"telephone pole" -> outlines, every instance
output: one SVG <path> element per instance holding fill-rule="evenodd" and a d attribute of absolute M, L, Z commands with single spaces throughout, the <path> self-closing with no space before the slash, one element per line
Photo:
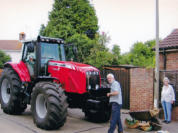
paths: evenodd
<path fill-rule="evenodd" d="M 156 60 L 155 75 L 155 80 L 154 95 L 154 107 L 158 108 L 159 106 L 159 0 L 156 0 Z"/>

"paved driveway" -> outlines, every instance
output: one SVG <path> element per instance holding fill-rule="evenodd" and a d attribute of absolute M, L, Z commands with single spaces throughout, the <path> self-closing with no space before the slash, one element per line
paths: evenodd
<path fill-rule="evenodd" d="M 42 130 L 36 127 L 36 125 L 34 125 L 29 106 L 28 109 L 21 115 L 17 116 L 4 114 L 2 110 L 0 108 L 0 133 L 50 133 L 48 132 L 55 133 L 107 133 L 108 127 L 109 127 L 109 123 L 92 123 L 86 120 L 85 121 L 84 115 L 82 111 L 78 109 L 70 109 L 68 110 L 68 114 L 67 121 L 63 127 L 57 130 L 52 131 L 48 131 Z M 170 131 L 170 133 L 178 133 L 177 129 L 178 127 L 178 123 L 172 122 L 174 123 L 172 123 L 168 125 L 164 124 L 162 129 Z M 136 129 L 127 129 L 124 125 L 124 132 L 127 133 L 142 133 L 144 132 Z M 122 121 L 124 121 L 124 119 L 130 117 L 126 114 L 122 114 Z M 155 133 L 153 132 L 148 132 L 151 133 Z"/>
<path fill-rule="evenodd" d="M 57 130 L 52 131 L 48 131 L 42 130 L 36 127 L 36 125 L 34 125 L 30 109 L 29 107 L 22 115 L 9 115 L 5 114 L 0 108 L 0 133 L 45 133 L 49 132 L 54 133 L 78 133 L 82 132 L 89 133 L 99 133 L 102 129 L 103 133 L 106 132 L 106 131 L 108 127 L 108 123 L 92 123 L 85 120 L 84 115 L 82 111 L 78 109 L 70 109 L 68 110 L 68 114 L 67 121 L 63 127 Z"/>

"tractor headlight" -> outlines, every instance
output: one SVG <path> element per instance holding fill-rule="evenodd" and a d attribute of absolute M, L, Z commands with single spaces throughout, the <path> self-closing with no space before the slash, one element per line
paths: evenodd
<path fill-rule="evenodd" d="M 92 90 L 90 89 L 97 90 L 98 90 L 100 86 L 99 83 L 100 85 L 100 81 L 99 72 L 95 71 L 87 71 L 86 74 L 86 86 L 87 90 Z"/>

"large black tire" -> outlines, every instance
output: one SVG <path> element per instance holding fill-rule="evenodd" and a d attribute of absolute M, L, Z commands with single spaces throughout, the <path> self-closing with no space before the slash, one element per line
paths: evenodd
<path fill-rule="evenodd" d="M 37 126 L 37 127 L 48 130 L 52 130 L 57 129 L 64 125 L 67 115 L 67 109 L 68 105 L 67 102 L 67 98 L 64 93 L 63 89 L 59 87 L 60 86 L 56 84 L 51 82 L 40 82 L 36 84 L 33 90 L 31 100 L 31 108 L 34 122 Z"/>
<path fill-rule="evenodd" d="M 25 95 L 21 92 L 21 82 L 18 75 L 16 74 L 12 68 L 4 68 L 4 69 L 1 76 L 0 81 L 0 97 L 1 107 L 5 113 L 10 114 L 21 114 L 25 110 L 27 106 L 24 102 Z"/>

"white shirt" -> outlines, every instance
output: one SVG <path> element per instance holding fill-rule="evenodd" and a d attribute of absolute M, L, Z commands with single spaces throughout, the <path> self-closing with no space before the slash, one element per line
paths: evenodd
<path fill-rule="evenodd" d="M 110 96 L 110 102 L 115 102 L 121 105 L 122 105 L 122 96 L 121 87 L 119 83 L 120 82 L 118 82 L 114 80 L 110 85 L 112 86 L 110 86 L 111 88 L 111 92 L 117 91 L 118 93 L 119 91 L 119 94 L 114 96 Z"/>
<path fill-rule="evenodd" d="M 170 102 L 175 101 L 175 96 L 173 88 L 171 85 L 166 86 L 164 85 L 162 89 L 161 96 L 161 101 Z"/>

